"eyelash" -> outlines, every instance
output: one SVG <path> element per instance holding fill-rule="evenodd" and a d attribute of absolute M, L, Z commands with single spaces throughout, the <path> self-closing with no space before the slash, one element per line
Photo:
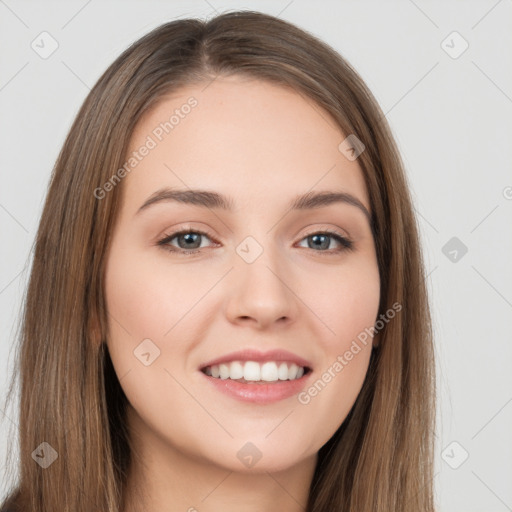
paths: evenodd
<path fill-rule="evenodd" d="M 190 250 L 182 249 L 168 245 L 170 241 L 180 235 L 193 233 L 208 237 L 210 240 L 215 241 L 209 234 L 200 230 L 188 229 L 184 229 L 170 234 L 163 235 L 165 236 L 157 241 L 157 245 L 162 247 L 165 250 L 185 256 L 194 254 L 200 252 L 201 248 Z M 330 231 L 327 231 L 316 231 L 306 234 L 301 240 L 301 241 L 313 235 L 327 235 L 337 240 L 342 247 L 338 249 L 332 249 L 325 251 L 316 251 L 310 248 L 309 249 L 313 251 L 327 256 L 336 254 L 347 251 L 354 251 L 354 246 L 351 240 L 334 230 Z"/>

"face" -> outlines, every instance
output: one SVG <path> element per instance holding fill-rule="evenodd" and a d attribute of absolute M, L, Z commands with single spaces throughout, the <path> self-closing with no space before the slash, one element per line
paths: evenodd
<path fill-rule="evenodd" d="M 133 165 L 122 181 L 122 202 L 107 260 L 105 291 L 110 323 L 107 344 L 117 376 L 128 399 L 130 426 L 161 452 L 178 452 L 188 457 L 234 471 L 277 471 L 315 456 L 343 422 L 358 396 L 367 371 L 373 341 L 359 342 L 357 337 L 375 323 L 378 312 L 380 281 L 373 237 L 366 211 L 371 211 L 362 171 L 356 159 L 348 159 L 338 146 L 346 137 L 322 108 L 293 90 L 261 81 L 238 77 L 218 78 L 205 88 L 205 84 L 190 86 L 164 99 L 140 120 L 132 137 L 128 157 Z M 309 204 L 304 200 L 301 208 L 290 208 L 298 195 L 340 192 L 354 200 Z M 211 195 L 193 196 L 192 190 L 208 191 Z M 174 198 L 172 192 L 186 192 Z"/>

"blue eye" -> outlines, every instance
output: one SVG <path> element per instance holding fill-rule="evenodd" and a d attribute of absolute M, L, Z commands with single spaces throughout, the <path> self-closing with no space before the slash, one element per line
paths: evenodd
<path fill-rule="evenodd" d="M 334 231 L 327 231 L 325 232 L 318 232 L 307 235 L 303 240 L 307 239 L 311 239 L 313 243 L 308 243 L 308 248 L 325 248 L 329 249 L 330 243 L 330 239 L 335 239 L 342 248 L 333 251 L 340 252 L 346 250 L 353 250 L 353 242 L 347 238 L 338 233 Z M 315 251 L 318 252 L 328 252 L 326 251 Z"/>
<path fill-rule="evenodd" d="M 157 242 L 158 245 L 169 251 L 184 255 L 189 255 L 200 252 L 203 247 L 201 247 L 201 237 L 205 237 L 211 240 L 213 239 L 207 233 L 197 230 L 186 229 L 169 234 Z M 311 239 L 312 243 L 308 243 L 308 248 L 316 252 L 327 255 L 331 255 L 345 251 L 349 251 L 354 250 L 353 242 L 336 231 L 319 231 L 307 235 L 301 240 Z M 329 248 L 331 240 L 334 240 L 341 246 L 337 249 L 330 249 Z M 171 243 L 175 238 L 179 247 L 177 247 Z M 328 249 L 319 251 L 316 248 Z"/>
<path fill-rule="evenodd" d="M 183 230 L 171 234 L 166 236 L 157 243 L 168 250 L 175 252 L 182 252 L 184 255 L 199 252 L 201 244 L 197 245 L 197 241 L 203 236 L 210 238 L 207 233 L 201 231 L 193 230 Z M 177 248 L 169 243 L 176 238 L 180 241 L 183 240 L 186 246 L 190 247 L 193 249 L 188 249 L 180 247 Z"/>

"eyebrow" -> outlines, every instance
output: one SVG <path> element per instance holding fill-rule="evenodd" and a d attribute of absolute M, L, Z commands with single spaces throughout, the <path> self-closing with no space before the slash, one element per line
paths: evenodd
<path fill-rule="evenodd" d="M 152 205 L 164 202 L 176 202 L 198 206 L 213 209 L 222 209 L 228 211 L 234 210 L 234 202 L 231 198 L 216 192 L 206 190 L 190 189 L 186 190 L 182 189 L 177 189 L 163 188 L 152 194 L 138 209 L 137 214 L 146 209 Z M 303 195 L 296 196 L 288 205 L 289 209 L 294 210 L 304 210 L 315 209 L 329 206 L 338 203 L 344 203 L 356 207 L 364 213 L 370 225 L 372 220 L 370 212 L 358 198 L 346 192 L 320 191 L 322 192 L 309 192 Z"/>

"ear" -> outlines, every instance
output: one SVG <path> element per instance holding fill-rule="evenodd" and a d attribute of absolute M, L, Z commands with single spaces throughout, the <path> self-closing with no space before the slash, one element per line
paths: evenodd
<path fill-rule="evenodd" d="M 374 348 L 378 348 L 380 344 L 380 342 L 381 332 L 378 332 L 373 338 L 372 345 L 372 349 Z"/>

